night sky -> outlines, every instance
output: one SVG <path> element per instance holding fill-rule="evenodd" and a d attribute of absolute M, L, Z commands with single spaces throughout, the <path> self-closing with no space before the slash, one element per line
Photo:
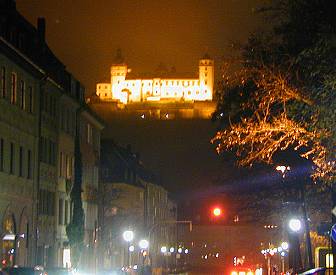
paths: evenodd
<path fill-rule="evenodd" d="M 258 24 L 258 16 L 253 11 L 263 0 L 172 0 L 168 1 L 146 0 L 63 0 L 52 1 L 48 0 L 17 0 L 17 8 L 30 22 L 36 25 L 37 17 L 41 16 L 46 18 L 46 34 L 48 45 L 73 74 L 85 85 L 89 95 L 95 91 L 95 83 L 109 80 L 109 69 L 117 48 L 121 48 L 128 64 L 136 72 L 153 72 L 161 61 L 169 67 L 175 66 L 178 72 L 192 72 L 197 71 L 198 60 L 206 51 L 213 57 L 218 64 L 220 59 L 228 54 L 233 42 L 246 40 L 249 33 L 255 29 Z"/>
<path fill-rule="evenodd" d="M 178 73 L 186 72 L 198 74 L 198 60 L 206 52 L 215 59 L 215 64 L 219 64 L 221 59 L 231 54 L 233 42 L 245 42 L 248 36 L 262 22 L 254 11 L 263 0 L 172 0 L 168 1 L 148 0 L 95 0 L 60 0 L 56 1 L 44 0 L 17 0 L 17 8 L 34 26 L 38 16 L 46 17 L 46 35 L 48 45 L 73 74 L 86 86 L 87 94 L 94 93 L 96 82 L 109 81 L 111 64 L 117 48 L 121 48 L 128 64 L 134 72 L 153 72 L 161 61 L 168 67 L 175 66 Z M 173 192 L 210 185 L 222 177 L 226 178 L 231 174 L 238 175 L 230 167 L 222 165 L 222 160 L 216 154 L 213 146 L 209 142 L 215 131 L 215 126 L 210 121 L 169 123 L 159 122 L 150 124 L 136 125 L 110 120 L 104 132 L 104 138 L 112 138 L 122 145 L 131 144 L 133 149 L 140 154 L 145 165 L 160 175 L 163 185 Z"/>

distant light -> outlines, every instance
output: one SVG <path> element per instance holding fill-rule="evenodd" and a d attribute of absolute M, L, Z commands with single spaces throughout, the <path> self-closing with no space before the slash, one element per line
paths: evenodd
<path fill-rule="evenodd" d="M 293 232 L 297 232 L 300 231 L 301 227 L 301 222 L 300 220 L 296 218 L 292 218 L 289 222 L 288 227 L 289 225 L 289 227 Z"/>
<path fill-rule="evenodd" d="M 220 115 L 222 118 L 224 114 L 222 113 L 220 113 Z"/>
<path fill-rule="evenodd" d="M 289 244 L 287 242 L 283 242 L 282 241 L 281 246 L 283 250 L 287 250 L 289 248 Z"/>
<path fill-rule="evenodd" d="M 142 249 L 147 249 L 149 246 L 149 242 L 147 240 L 143 239 L 144 240 L 140 240 L 139 243 L 139 247 Z"/>
<path fill-rule="evenodd" d="M 182 248 L 178 248 L 178 253 L 182 253 Z"/>
<path fill-rule="evenodd" d="M 139 269 L 138 268 L 138 265 L 134 265 L 133 268 L 135 270 Z"/>
<path fill-rule="evenodd" d="M 168 119 L 169 118 L 169 114 L 168 113 L 164 116 Z"/>
<path fill-rule="evenodd" d="M 282 252 L 283 248 L 281 246 L 277 248 L 278 253 L 279 252 Z"/>
<path fill-rule="evenodd" d="M 170 250 L 171 254 L 172 253 L 175 251 L 174 247 L 171 247 Z"/>
<path fill-rule="evenodd" d="M 221 215 L 221 209 L 217 207 L 213 209 L 213 212 L 214 216 L 218 217 L 219 216 Z"/>
<path fill-rule="evenodd" d="M 284 251 L 283 251 L 279 254 L 283 257 L 286 255 Z"/>
<path fill-rule="evenodd" d="M 145 114 L 142 114 L 141 117 L 143 120 L 145 118 Z"/>
<path fill-rule="evenodd" d="M 134 252 L 135 248 L 132 244 L 129 248 L 130 253 L 131 252 Z"/>
<path fill-rule="evenodd" d="M 124 232 L 123 235 L 123 239 L 128 242 L 131 242 L 133 240 L 134 236 L 134 235 L 133 231 L 129 230 L 128 230 Z"/>
<path fill-rule="evenodd" d="M 216 253 L 216 258 L 220 257 L 219 256 L 219 253 Z"/>
<path fill-rule="evenodd" d="M 233 271 L 232 270 L 231 275 L 237 275 L 239 274 L 235 271 Z"/>
<path fill-rule="evenodd" d="M 185 254 L 188 254 L 189 252 L 189 250 L 187 249 L 185 249 Z"/>
<path fill-rule="evenodd" d="M 248 270 L 247 275 L 253 275 L 255 274 L 251 271 L 249 271 Z"/>
<path fill-rule="evenodd" d="M 257 270 L 256 268 L 255 275 L 262 275 L 262 268 L 258 268 Z"/>
<path fill-rule="evenodd" d="M 166 246 L 162 246 L 161 249 L 161 253 L 166 253 L 167 251 L 167 247 Z"/>

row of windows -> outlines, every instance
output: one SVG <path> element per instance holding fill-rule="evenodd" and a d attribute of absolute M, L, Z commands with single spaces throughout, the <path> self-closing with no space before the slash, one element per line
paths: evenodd
<path fill-rule="evenodd" d="M 1 67 L 1 91 L 0 93 L 2 98 L 9 98 L 12 104 L 19 105 L 21 109 L 33 114 L 33 88 L 29 84 L 28 88 L 23 78 L 19 82 L 19 87 L 18 84 L 18 78 L 15 72 L 10 72 L 10 92 L 8 95 L 7 81 L 8 83 L 8 75 L 5 67 Z"/>
<path fill-rule="evenodd" d="M 18 175 L 20 177 L 25 177 L 32 180 L 32 162 L 33 164 L 32 155 L 32 151 L 29 149 L 24 149 L 23 146 L 17 146 L 12 142 L 10 142 L 7 147 L 4 138 L 0 138 L 0 171 L 7 172 L 14 175 Z M 7 164 L 5 160 L 9 160 Z"/>
<path fill-rule="evenodd" d="M 169 92 L 166 92 L 165 94 L 166 96 L 171 95 L 173 95 L 173 93 Z M 147 91 L 146 95 L 149 96 L 151 96 L 151 92 L 149 91 Z M 174 92 L 174 95 L 176 98 L 178 95 L 178 93 L 176 92 Z M 187 94 L 190 95 L 193 93 L 190 91 L 188 91 Z M 197 95 L 201 94 L 200 93 L 197 89 L 196 94 Z M 207 90 L 204 90 L 205 95 L 207 92 Z M 159 91 L 156 91 L 156 93 L 159 93 Z M 183 94 L 186 95 L 186 93 Z"/>
<path fill-rule="evenodd" d="M 41 189 L 39 192 L 38 201 L 38 206 L 39 214 L 45 215 L 54 216 L 55 198 L 55 194 L 56 193 Z"/>
<path fill-rule="evenodd" d="M 56 166 L 57 152 L 56 143 L 47 138 L 43 137 L 41 137 L 40 142 L 41 149 L 40 152 L 40 158 L 42 162 L 52 165 Z"/>
<path fill-rule="evenodd" d="M 71 212 L 72 214 L 71 207 L 72 209 L 70 201 L 65 199 L 59 199 L 58 216 L 58 224 L 61 225 L 67 225 L 70 223 L 71 217 Z"/>

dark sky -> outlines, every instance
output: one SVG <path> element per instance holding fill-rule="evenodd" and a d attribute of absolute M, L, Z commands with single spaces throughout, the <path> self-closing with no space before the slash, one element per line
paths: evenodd
<path fill-rule="evenodd" d="M 46 34 L 48 45 L 66 66 L 86 87 L 88 95 L 93 93 L 97 82 L 106 81 L 110 78 L 110 67 L 117 48 L 121 48 L 128 64 L 136 72 L 153 72 L 160 62 L 166 63 L 167 67 L 175 66 L 178 72 L 197 72 L 198 60 L 207 51 L 219 65 L 221 58 L 231 54 L 230 46 L 234 42 L 246 40 L 250 32 L 255 30 L 260 20 L 253 10 L 264 0 L 172 0 L 168 1 L 154 0 L 52 0 L 17 0 L 17 8 L 35 26 L 38 16 L 46 17 Z M 170 191 L 186 189 L 191 186 L 195 188 L 209 185 L 224 174 L 226 178 L 232 172 L 230 168 L 223 168 L 221 162 L 209 141 L 215 132 L 215 126 L 209 121 L 198 122 L 154 123 L 139 126 L 129 123 L 118 125 L 118 121 L 112 120 L 105 131 L 105 137 L 111 137 L 123 145 L 132 144 L 134 150 L 139 153 L 146 166 L 159 173 L 164 184 L 170 186 Z M 163 141 L 157 144 L 157 140 Z"/>
<path fill-rule="evenodd" d="M 228 54 L 230 43 L 237 41 L 244 41 L 257 24 L 257 15 L 253 12 L 255 8 L 262 0 L 174 0 L 167 1 L 151 0 L 44 0 L 17 0 L 17 8 L 31 23 L 36 24 L 37 17 L 42 16 L 47 19 L 47 28 L 46 35 L 49 46 L 67 67 L 86 87 L 88 93 L 94 92 L 95 83 L 109 79 L 109 69 L 117 47 L 121 48 L 128 64 L 136 72 L 152 72 L 161 61 L 168 66 L 175 66 L 178 72 L 193 72 L 197 70 L 198 59 L 207 51 L 219 63 L 220 58 Z"/>

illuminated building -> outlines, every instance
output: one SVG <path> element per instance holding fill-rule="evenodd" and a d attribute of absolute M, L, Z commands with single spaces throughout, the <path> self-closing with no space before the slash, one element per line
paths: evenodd
<path fill-rule="evenodd" d="M 149 78 L 141 78 L 143 79 L 129 77 L 128 74 L 131 71 L 121 57 L 119 51 L 117 61 L 111 67 L 111 79 L 110 83 L 98 83 L 96 87 L 96 95 L 103 101 L 117 101 L 126 104 L 134 102 L 182 102 L 205 101 L 212 101 L 213 97 L 214 77 L 214 61 L 209 56 L 205 55 L 199 62 L 199 74 L 197 78 L 181 78 L 167 77 L 163 78 L 159 77 Z"/>

